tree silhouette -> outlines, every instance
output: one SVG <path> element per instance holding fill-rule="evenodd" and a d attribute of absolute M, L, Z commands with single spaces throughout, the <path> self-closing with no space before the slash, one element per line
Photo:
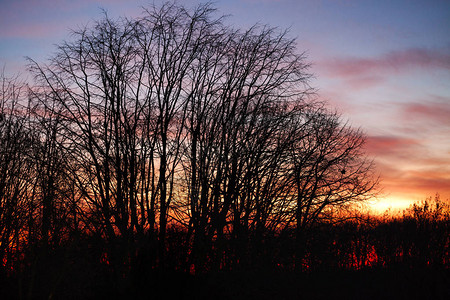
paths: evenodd
<path fill-rule="evenodd" d="M 188 262 L 201 271 L 213 256 L 217 266 L 226 264 L 224 252 L 230 267 L 236 262 L 246 261 L 250 241 L 258 243 L 266 233 L 296 224 L 298 250 L 303 247 L 307 227 L 326 215 L 328 209 L 370 197 L 376 183 L 372 176 L 372 167 L 361 151 L 365 136 L 343 123 L 338 115 L 331 113 L 315 98 L 308 84 L 309 74 L 304 54 L 297 54 L 295 40 L 287 38 L 287 33 L 273 28 L 256 26 L 244 31 L 228 28 L 220 17 L 216 18 L 210 4 L 202 5 L 192 12 L 171 2 L 159 8 L 146 9 L 143 17 L 135 20 L 121 19 L 113 22 L 107 15 L 93 27 L 74 32 L 74 41 L 63 43 L 49 64 L 43 66 L 31 60 L 30 68 L 46 93 L 33 94 L 53 118 L 48 120 L 47 150 L 52 151 L 57 131 L 74 183 L 90 211 L 92 225 L 110 240 L 120 236 L 132 248 L 136 239 L 148 238 L 158 243 L 158 263 L 163 266 L 165 261 L 167 225 L 172 221 L 187 228 L 186 242 L 192 245 Z M 44 204 L 48 204 L 54 178 L 47 175 L 43 184 Z M 43 233 L 47 231 L 49 219 L 44 208 Z M 52 171 L 52 162 L 48 161 L 46 171 Z"/>
<path fill-rule="evenodd" d="M 305 237 L 308 233 L 309 228 L 322 219 L 328 219 L 336 216 L 333 212 L 355 203 L 373 197 L 377 181 L 373 175 L 373 164 L 365 158 L 362 152 L 362 147 L 365 140 L 363 135 L 359 130 L 355 130 L 342 123 L 338 115 L 320 109 L 312 115 L 306 115 L 306 125 L 299 129 L 297 135 L 302 137 L 295 142 L 291 152 L 291 158 L 293 165 L 293 185 L 295 189 L 296 205 L 295 210 L 297 249 L 296 260 L 296 267 L 301 268 L 301 259 L 304 255 Z"/>
<path fill-rule="evenodd" d="M 218 16 L 212 4 L 201 5 L 191 10 L 174 3 L 146 8 L 140 18 L 112 20 L 107 14 L 93 25 L 72 32 L 71 39 L 58 45 L 56 52 L 46 64 L 28 60 L 35 82 L 30 86 L 2 76 L 0 123 L 0 221 L 2 270 L 17 280 L 21 295 L 69 295 L 83 285 L 90 286 L 94 298 L 108 288 L 111 294 L 145 297 L 148 286 L 156 293 L 164 294 L 171 285 L 171 278 L 186 280 L 191 273 L 197 279 L 221 272 L 251 272 L 294 272 L 303 284 L 309 280 L 304 273 L 386 266 L 402 263 L 409 266 L 448 266 L 448 216 L 441 201 L 413 206 L 402 218 L 389 220 L 350 215 L 351 207 L 376 195 L 378 180 L 374 174 L 374 166 L 364 153 L 365 136 L 361 130 L 353 128 L 316 96 L 309 84 L 311 76 L 305 53 L 298 52 L 295 39 L 289 38 L 289 32 L 266 26 L 255 25 L 247 29 L 236 29 L 227 25 L 224 17 Z M 194 291 L 194 283 L 185 289 Z"/>
<path fill-rule="evenodd" d="M 0 77 L 1 83 L 0 106 L 0 113 L 1 117 L 0 126 L 0 218 L 0 257 L 2 264 L 6 270 L 13 268 L 13 261 L 17 259 L 19 249 L 26 234 L 26 223 L 31 218 L 34 213 L 32 199 L 28 198 L 29 189 L 33 184 L 32 178 L 28 178 L 28 174 L 32 174 L 32 166 L 29 157 L 31 157 L 31 148 L 33 141 L 26 126 L 26 119 L 23 113 L 22 104 L 23 96 L 27 87 L 16 78 L 7 78 L 3 71 Z"/>

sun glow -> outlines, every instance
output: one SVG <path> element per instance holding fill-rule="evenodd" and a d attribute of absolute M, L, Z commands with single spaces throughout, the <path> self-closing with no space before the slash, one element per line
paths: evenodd
<path fill-rule="evenodd" d="M 389 196 L 389 197 L 375 199 L 370 201 L 368 204 L 370 211 L 376 215 L 381 214 L 388 212 L 391 214 L 396 214 L 401 212 L 412 204 L 411 199 L 402 198 L 402 197 Z"/>

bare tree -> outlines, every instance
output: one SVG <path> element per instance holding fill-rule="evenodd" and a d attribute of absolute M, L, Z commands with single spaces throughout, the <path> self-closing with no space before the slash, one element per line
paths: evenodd
<path fill-rule="evenodd" d="M 53 102 L 41 101 L 55 116 L 60 121 L 62 134 L 67 138 L 66 151 L 71 155 L 70 159 L 75 162 L 72 170 L 77 186 L 82 192 L 88 204 L 99 218 L 98 223 L 109 238 L 114 238 L 116 228 L 123 236 L 127 236 L 137 225 L 137 215 L 135 202 L 136 160 L 135 136 L 142 108 L 136 99 L 134 86 L 137 67 L 135 61 L 134 34 L 132 24 L 125 20 L 119 25 L 106 18 L 91 30 L 86 29 L 73 34 L 78 38 L 75 42 L 61 45 L 57 54 L 50 65 L 42 67 L 32 62 L 31 66 L 40 82 L 48 89 Z"/>
<path fill-rule="evenodd" d="M 374 174 L 374 167 L 372 161 L 368 160 L 364 154 L 363 149 L 365 138 L 361 131 L 353 129 L 343 122 L 336 113 L 331 113 L 322 106 L 308 113 L 302 118 L 303 122 L 294 136 L 303 137 L 294 142 L 290 152 L 290 157 L 292 165 L 292 185 L 294 190 L 293 199 L 295 213 L 292 215 L 296 225 L 296 238 L 297 242 L 296 267 L 301 269 L 301 261 L 305 252 L 307 232 L 312 226 L 324 219 L 328 221 L 335 216 L 334 211 L 344 209 L 348 206 L 375 196 L 378 181 Z"/>
<path fill-rule="evenodd" d="M 73 32 L 73 41 L 60 44 L 57 53 L 46 66 L 30 60 L 30 67 L 44 92 L 33 94 L 46 118 L 40 118 L 47 131 L 41 138 L 46 150 L 42 185 L 46 200 L 54 198 L 54 180 L 60 177 L 61 161 L 67 161 L 65 178 L 71 178 L 72 196 L 78 195 L 83 201 L 70 200 L 85 217 L 86 227 L 113 241 L 119 237 L 126 243 L 125 254 L 132 253 L 137 241 L 148 241 L 158 251 L 151 264 L 162 266 L 166 264 L 167 230 L 170 226 L 181 225 L 186 229 L 186 242 L 189 246 L 185 268 L 195 267 L 198 271 L 206 270 L 208 260 L 213 260 L 217 268 L 250 260 L 250 248 L 256 249 L 266 233 L 280 231 L 284 228 L 296 226 L 298 246 L 302 243 L 308 227 L 326 217 L 328 210 L 370 197 L 376 183 L 372 178 L 372 164 L 364 159 L 362 133 L 349 127 L 335 114 L 328 111 L 311 95 L 313 91 L 308 82 L 310 75 L 304 53 L 298 53 L 295 40 L 289 38 L 287 32 L 264 26 L 255 26 L 245 30 L 235 30 L 225 25 L 222 17 L 217 17 L 211 4 L 201 5 L 191 11 L 172 2 L 145 10 L 142 18 L 111 20 L 107 15 L 92 27 Z M 45 213 L 42 234 L 46 235 L 49 219 Z"/>
<path fill-rule="evenodd" d="M 188 209 L 189 228 L 194 234 L 194 238 L 192 256 L 206 258 L 208 249 L 213 249 L 217 252 L 224 252 L 225 233 L 230 233 L 234 239 L 241 239 L 256 219 L 260 228 L 266 227 L 268 218 L 277 208 L 276 202 L 280 202 L 286 189 L 286 170 L 283 171 L 288 143 L 284 132 L 290 118 L 307 106 L 307 97 L 312 91 L 307 82 L 309 76 L 306 71 L 308 67 L 303 54 L 296 54 L 294 41 L 287 38 L 286 33 L 265 27 L 254 27 L 244 32 L 232 31 L 224 28 L 213 36 L 213 43 L 204 52 L 200 52 L 194 65 L 193 88 L 187 124 L 188 136 L 186 140 L 186 159 L 185 168 L 188 202 L 184 207 Z M 274 221 L 283 218 L 280 210 L 278 216 L 270 219 Z"/>
<path fill-rule="evenodd" d="M 0 258 L 2 266 L 10 270 L 14 267 L 14 260 L 18 258 L 24 241 L 31 236 L 34 228 L 33 221 L 35 210 L 33 199 L 29 198 L 31 189 L 33 185 L 33 169 L 30 160 L 33 140 L 27 127 L 26 112 L 24 104 L 26 85 L 15 78 L 8 78 L 3 71 L 0 75 L 1 86 L 0 93 L 0 237 Z"/>

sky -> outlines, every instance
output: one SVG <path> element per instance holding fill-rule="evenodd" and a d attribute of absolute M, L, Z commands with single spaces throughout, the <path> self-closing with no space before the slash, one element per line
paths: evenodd
<path fill-rule="evenodd" d="M 329 103 L 330 108 L 336 109 L 349 124 L 364 131 L 367 136 L 366 153 L 375 160 L 377 172 L 380 176 L 382 190 L 378 198 L 370 203 L 373 209 L 380 212 L 388 209 L 392 211 L 405 208 L 415 201 L 423 200 L 439 193 L 442 200 L 450 199 L 450 1 L 382 0 L 374 1 L 328 0 L 307 1 L 301 0 L 218 0 L 213 2 L 220 14 L 228 15 L 226 22 L 232 26 L 245 29 L 257 23 L 290 30 L 289 37 L 296 38 L 299 52 L 306 52 L 314 77 L 310 84 L 318 90 L 318 96 Z M 8 76 L 18 74 L 27 81 L 26 56 L 43 64 L 57 50 L 55 45 L 70 39 L 70 30 L 88 25 L 101 18 L 103 8 L 113 18 L 121 16 L 131 17 L 140 16 L 143 7 L 153 3 L 157 5 L 163 1 L 103 0 L 98 1 L 78 0 L 0 0 L 0 65 Z M 203 1 L 189 0 L 179 2 L 189 7 L 194 7 Z"/>

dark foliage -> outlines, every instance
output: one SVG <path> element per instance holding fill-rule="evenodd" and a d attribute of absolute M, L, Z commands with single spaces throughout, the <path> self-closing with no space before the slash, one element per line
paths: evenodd
<path fill-rule="evenodd" d="M 294 232 L 274 233 L 255 246 L 251 241 L 247 249 L 249 261 L 236 263 L 233 270 L 213 271 L 214 256 L 207 259 L 210 264 L 205 272 L 195 275 L 184 270 L 183 263 L 189 256 L 180 242 L 187 233 L 181 230 L 168 230 L 166 255 L 167 264 L 165 269 L 152 268 L 151 245 L 135 245 L 136 255 L 124 262 L 122 253 L 127 246 L 120 240 L 113 242 L 87 236 L 44 252 L 42 246 L 30 246 L 17 268 L 12 272 L 2 275 L 2 296 L 13 299 L 26 298 L 47 298 L 51 296 L 55 299 L 95 299 L 107 297 L 114 299 L 151 299 L 155 297 L 180 297 L 188 299 L 257 299 L 304 299 L 327 299 L 331 297 L 346 299 L 380 299 L 446 299 L 450 294 L 450 266 L 449 261 L 450 231 L 448 211 L 437 218 L 432 210 L 427 212 L 427 216 L 418 216 L 416 212 L 428 210 L 429 202 L 424 202 L 421 206 L 417 205 L 400 217 L 368 217 L 336 224 L 321 224 L 316 226 L 308 238 L 309 251 L 304 261 L 305 267 L 302 273 L 296 272 L 294 266 Z M 235 253 L 224 253 L 225 261 L 234 259 Z"/>

